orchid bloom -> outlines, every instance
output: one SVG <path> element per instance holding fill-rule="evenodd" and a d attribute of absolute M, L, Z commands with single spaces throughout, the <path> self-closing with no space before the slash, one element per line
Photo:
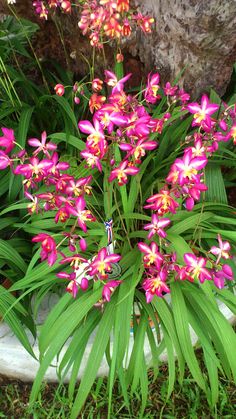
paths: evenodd
<path fill-rule="evenodd" d="M 192 278 L 196 277 L 202 283 L 206 280 L 211 280 L 212 276 L 209 270 L 205 268 L 207 262 L 205 258 L 201 257 L 197 257 L 193 254 L 189 253 L 185 253 L 184 256 L 184 260 L 187 266 L 186 268 L 186 272 L 190 274 Z"/>
<path fill-rule="evenodd" d="M 188 183 L 189 181 L 193 181 L 197 179 L 197 172 L 205 167 L 207 163 L 207 158 L 204 156 L 192 157 L 192 153 L 191 150 L 184 154 L 184 155 L 182 159 L 179 158 L 175 160 L 174 164 L 175 168 L 179 171 L 179 177 L 178 181 L 181 186 L 185 183 Z"/>
<path fill-rule="evenodd" d="M 219 108 L 219 104 L 210 104 L 207 95 L 203 95 L 201 99 L 201 103 L 199 106 L 199 104 L 195 102 L 191 103 L 186 106 L 187 110 L 194 115 L 192 126 L 201 126 L 205 127 L 206 126 L 210 128 L 211 128 L 212 124 L 212 122 L 210 116 L 216 112 Z"/>
<path fill-rule="evenodd" d="M 115 93 L 120 92 L 123 90 L 125 82 L 130 78 L 132 74 L 130 73 L 125 76 L 119 80 L 118 80 L 116 76 L 113 72 L 106 70 L 105 71 L 105 81 L 108 86 L 112 87 L 112 93 Z"/>
<path fill-rule="evenodd" d="M 217 236 L 219 245 L 219 247 L 213 246 L 212 248 L 211 246 L 210 252 L 215 255 L 218 256 L 216 262 L 217 265 L 222 257 L 224 259 L 229 259 L 230 257 L 229 250 L 230 252 L 231 247 L 228 241 L 223 242 L 221 237 L 219 233 Z"/>
<path fill-rule="evenodd" d="M 148 204 L 143 207 L 146 208 L 150 208 L 150 209 L 158 212 L 158 215 L 162 215 L 168 212 L 176 213 L 176 208 L 178 208 L 179 204 L 174 200 L 170 194 L 170 191 L 167 189 L 161 189 L 159 193 L 154 195 L 147 199 Z"/>
<path fill-rule="evenodd" d="M 41 151 L 45 154 L 46 154 L 48 158 L 50 158 L 49 151 L 54 151 L 57 149 L 57 145 L 51 142 L 46 143 L 47 136 L 46 131 L 44 131 L 41 136 L 41 141 L 40 141 L 36 138 L 32 138 L 28 140 L 28 144 L 33 147 L 37 147 L 35 151 L 34 150 L 33 155 L 38 155 Z"/>
<path fill-rule="evenodd" d="M 101 278 L 107 278 L 107 273 L 111 271 L 112 269 L 112 263 L 117 263 L 121 258 L 121 256 L 117 254 L 109 254 L 107 250 L 107 248 L 102 248 L 98 253 L 97 257 L 91 262 L 89 271 L 88 272 L 90 276 L 98 275 Z"/>
<path fill-rule="evenodd" d="M 102 292 L 102 296 L 105 301 L 109 302 L 110 300 L 111 295 L 115 288 L 119 286 L 122 281 L 120 280 L 114 280 L 107 282 L 104 286 Z"/>
<path fill-rule="evenodd" d="M 135 175 L 139 172 L 139 168 L 138 168 L 134 166 L 129 166 L 127 160 L 121 162 L 119 166 L 115 169 L 112 170 L 108 180 L 110 182 L 117 178 L 118 180 L 118 185 L 121 186 L 127 183 L 128 181 L 128 176 L 126 175 Z"/>
<path fill-rule="evenodd" d="M 10 167 L 11 161 L 10 157 L 4 152 L 5 151 L 0 150 L 0 170 L 3 170 L 6 169 L 9 165 Z"/>
<path fill-rule="evenodd" d="M 147 238 L 150 239 L 156 234 L 160 237 L 163 238 L 165 238 L 167 234 L 166 233 L 163 229 L 164 228 L 168 226 L 171 222 L 171 220 L 167 218 L 158 219 L 160 218 L 155 214 L 153 214 L 152 217 L 152 221 L 151 223 L 144 226 L 145 231 L 146 230 L 150 230 L 149 234 L 148 234 Z"/>
<path fill-rule="evenodd" d="M 69 213 L 77 217 L 78 224 L 81 229 L 85 232 L 87 231 L 86 221 L 91 221 L 91 222 L 95 221 L 95 219 L 92 214 L 90 210 L 85 210 L 86 204 L 85 199 L 81 196 L 79 196 L 75 201 L 75 206 L 69 205 L 71 204 L 66 204 L 67 209 Z"/>
<path fill-rule="evenodd" d="M 41 242 L 41 245 L 42 249 L 40 254 L 42 262 L 43 261 L 47 259 L 49 267 L 50 266 L 51 266 L 56 262 L 57 258 L 56 242 L 55 241 L 50 235 L 43 233 L 39 233 L 39 234 L 34 237 L 33 237 L 32 241 L 35 242 Z"/>
<path fill-rule="evenodd" d="M 72 293 L 73 298 L 76 298 L 76 296 L 78 292 L 78 284 L 76 280 L 76 274 L 75 272 L 71 272 L 70 274 L 66 272 L 60 272 L 56 274 L 57 277 L 61 279 L 66 279 L 70 281 L 66 289 L 71 295 Z"/>
<path fill-rule="evenodd" d="M 170 290 L 166 283 L 167 276 L 167 272 L 161 269 L 160 273 L 154 276 L 149 277 L 145 279 L 142 285 L 142 287 L 145 291 L 146 299 L 147 303 L 150 303 L 155 295 L 160 296 L 158 297 L 163 297 L 163 294 L 170 293 Z"/>
<path fill-rule="evenodd" d="M 11 152 L 11 151 L 14 147 L 15 143 L 13 142 L 15 141 L 14 130 L 12 129 L 2 127 L 1 129 L 3 134 L 4 135 L 0 137 L 0 146 L 5 148 L 4 152 L 7 154 Z"/>
<path fill-rule="evenodd" d="M 72 268 L 76 271 L 79 267 L 81 263 L 86 263 L 88 262 L 86 258 L 83 257 L 79 254 L 74 254 L 73 256 L 69 257 L 64 257 L 60 262 L 60 264 L 69 263 Z"/>
<path fill-rule="evenodd" d="M 155 242 L 151 242 L 150 246 L 143 242 L 139 242 L 138 245 L 139 250 L 143 253 L 144 253 L 144 255 L 143 259 L 145 267 L 151 267 L 149 266 L 155 264 L 157 267 L 159 269 L 163 261 L 163 257 L 160 253 L 157 245 Z"/>
<path fill-rule="evenodd" d="M 225 284 L 224 282 L 226 278 L 228 280 L 233 280 L 233 272 L 230 266 L 226 264 L 224 264 L 223 266 L 222 264 L 222 269 L 214 273 L 213 278 L 214 284 L 215 284 L 217 288 L 221 289 L 224 288 Z"/>
<path fill-rule="evenodd" d="M 77 197 L 85 193 L 90 194 L 91 192 L 91 187 L 87 184 L 90 183 L 92 181 L 92 177 L 91 175 L 89 176 L 80 178 L 77 180 L 73 179 L 69 180 L 68 185 L 66 188 L 66 192 L 69 196 L 73 195 L 76 197 Z"/>
<path fill-rule="evenodd" d="M 160 88 L 159 84 L 160 80 L 160 76 L 159 73 L 155 73 L 152 76 L 150 72 L 148 76 L 147 87 L 144 94 L 145 99 L 148 103 L 155 104 L 156 102 L 160 97 L 160 96 L 158 93 L 159 88 Z"/>
<path fill-rule="evenodd" d="M 27 178 L 31 178 L 34 174 L 35 176 L 35 181 L 40 181 L 42 177 L 42 176 L 46 176 L 53 165 L 53 162 L 50 160 L 46 160 L 46 159 L 39 161 L 38 157 L 33 157 L 29 159 L 30 163 L 29 164 L 25 164 L 19 165 L 15 168 L 15 174 L 19 174 L 24 176 Z"/>
<path fill-rule="evenodd" d="M 91 113 L 92 113 L 96 110 L 99 110 L 102 106 L 105 101 L 106 101 L 106 97 L 104 96 L 98 95 L 97 93 L 93 93 L 90 98 L 89 101 L 89 108 Z"/>

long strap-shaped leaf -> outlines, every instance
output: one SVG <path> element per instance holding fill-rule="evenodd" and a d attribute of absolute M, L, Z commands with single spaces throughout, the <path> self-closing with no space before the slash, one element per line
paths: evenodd
<path fill-rule="evenodd" d="M 188 314 L 185 302 L 181 288 L 181 284 L 177 283 L 173 283 L 171 286 L 171 292 L 173 312 L 174 317 L 175 321 L 177 334 L 178 336 L 182 351 L 188 366 L 194 378 L 200 387 L 205 391 L 206 387 L 205 381 L 203 377 L 193 349 L 191 340 L 190 335 Z"/>
<path fill-rule="evenodd" d="M 44 357 L 43 358 L 33 385 L 31 394 L 30 399 L 30 403 L 33 403 L 37 398 L 43 378 L 48 368 L 52 362 L 54 358 L 59 352 L 64 344 L 71 335 L 75 329 L 80 323 L 84 318 L 88 312 L 99 299 L 101 295 L 101 290 L 100 290 L 90 292 L 92 293 L 86 295 L 86 299 L 78 299 L 71 304 L 59 317 L 57 321 L 54 326 L 56 333 L 52 336 L 52 340 L 48 349 Z M 58 323 L 60 326 L 58 329 Z"/>
<path fill-rule="evenodd" d="M 71 412 L 70 419 L 76 419 L 87 397 L 95 379 L 109 340 L 111 331 L 113 325 L 114 319 L 115 306 L 117 299 L 115 294 L 112 299 L 106 307 L 102 318 L 100 322 L 98 330 L 88 360 L 84 374 Z"/>

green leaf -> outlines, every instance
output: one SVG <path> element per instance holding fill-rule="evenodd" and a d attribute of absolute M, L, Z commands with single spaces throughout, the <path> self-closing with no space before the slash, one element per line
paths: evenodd
<path fill-rule="evenodd" d="M 76 419 L 78 415 L 81 410 L 96 377 L 98 370 L 106 349 L 110 336 L 112 326 L 114 321 L 114 317 L 116 300 L 116 295 L 113 295 L 113 297 L 107 306 L 104 312 L 99 325 L 97 332 L 87 363 L 86 368 L 79 387 L 71 413 L 70 419 Z"/>
<path fill-rule="evenodd" d="M 198 384 L 200 388 L 206 391 L 206 385 L 205 381 L 203 377 L 194 352 L 190 336 L 188 314 L 184 298 L 181 289 L 181 285 L 178 283 L 173 283 L 171 286 L 171 293 L 173 312 L 174 317 L 176 326 L 176 330 L 181 347 L 184 356 L 188 366 L 194 378 Z"/>
<path fill-rule="evenodd" d="M 26 272 L 27 266 L 23 259 L 20 255 L 8 242 L 1 239 L 0 240 L 0 259 L 2 259 L 14 270 L 21 274 Z"/>
<path fill-rule="evenodd" d="M 46 353 L 42 358 L 40 366 L 33 385 L 32 390 L 30 397 L 30 403 L 32 404 L 37 398 L 43 378 L 47 370 L 54 358 L 59 352 L 64 344 L 71 335 L 75 329 L 85 317 L 88 312 L 99 299 L 101 296 L 101 289 L 91 293 L 87 293 L 76 300 L 60 315 L 54 324 L 52 336 L 52 340 L 48 349 Z M 49 333 L 52 331 L 47 329 Z M 40 342 L 40 335 L 39 340 Z"/>
<path fill-rule="evenodd" d="M 210 163 L 209 162 L 205 169 L 205 182 L 208 187 L 208 189 L 205 193 L 205 199 L 212 202 L 216 202 L 220 203 L 227 204 L 227 197 L 223 178 L 221 170 L 221 167 L 218 165 L 214 165 Z"/>

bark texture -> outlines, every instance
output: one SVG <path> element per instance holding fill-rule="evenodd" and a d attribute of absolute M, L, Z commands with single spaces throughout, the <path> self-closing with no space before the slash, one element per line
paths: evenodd
<path fill-rule="evenodd" d="M 156 20 L 156 28 L 152 35 L 144 37 L 137 33 L 129 46 L 129 51 L 140 58 L 148 71 L 155 67 L 165 79 L 173 80 L 180 71 L 186 66 L 183 81 L 185 88 L 196 95 L 212 86 L 220 94 L 224 94 L 232 73 L 232 67 L 236 60 L 236 0 L 144 0 L 141 7 L 142 11 L 152 14 Z"/>
<path fill-rule="evenodd" d="M 186 68 L 179 84 L 196 96 L 212 87 L 221 95 L 225 92 L 232 73 L 233 65 L 236 61 L 236 0 L 132 0 L 140 7 L 141 11 L 156 18 L 156 26 L 151 34 L 145 35 L 139 30 L 133 33 L 123 45 L 125 56 L 125 69 L 134 73 L 133 82 L 134 86 L 140 83 L 142 77 L 150 71 L 159 71 L 163 81 L 173 81 L 178 73 Z M 34 15 L 31 0 L 17 1 L 16 6 L 20 15 L 35 21 L 40 24 L 41 28 L 34 45 L 40 58 L 49 58 L 58 60 L 61 64 L 66 64 L 64 53 L 57 30 L 53 22 L 43 22 Z M 87 39 L 81 35 L 77 25 L 78 17 L 74 14 L 70 16 L 61 15 L 61 19 L 65 40 L 65 46 L 72 71 L 78 75 L 85 75 L 88 71 L 88 66 L 84 57 L 91 62 L 91 48 Z M 112 65 L 114 49 L 107 45 L 106 50 L 107 63 L 105 65 L 110 69 Z M 104 69 L 103 55 L 96 52 L 97 69 Z M 0 0 L 4 2 L 6 8 L 6 0 Z"/>

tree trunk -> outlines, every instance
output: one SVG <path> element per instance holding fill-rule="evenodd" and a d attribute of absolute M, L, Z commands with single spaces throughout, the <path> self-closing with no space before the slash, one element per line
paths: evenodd
<path fill-rule="evenodd" d="M 156 18 L 156 27 L 152 35 L 143 37 L 138 32 L 128 47 L 129 51 L 134 55 L 139 56 L 147 70 L 157 69 L 166 80 L 174 80 L 178 73 L 185 68 L 182 83 L 186 89 L 196 95 L 212 87 L 220 94 L 224 93 L 231 77 L 233 66 L 236 60 L 236 0 L 146 0 L 142 2 L 141 10 Z M 136 4 L 141 2 L 136 0 Z"/>

